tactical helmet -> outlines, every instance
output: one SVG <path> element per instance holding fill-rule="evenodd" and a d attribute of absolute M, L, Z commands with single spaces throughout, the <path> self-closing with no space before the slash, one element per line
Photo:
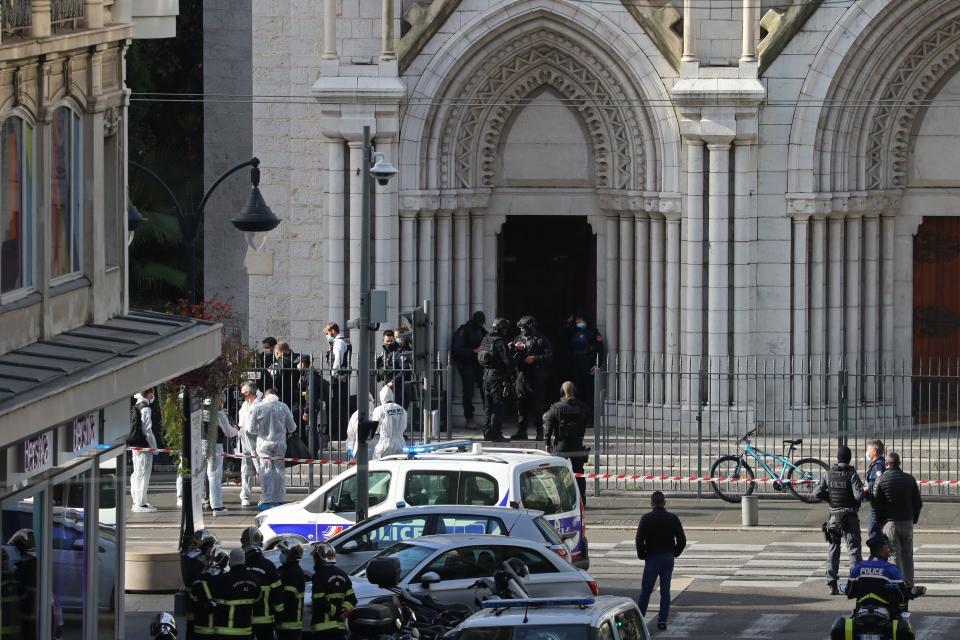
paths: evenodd
<path fill-rule="evenodd" d="M 161 612 L 156 615 L 150 625 L 150 632 L 153 640 L 171 640 L 176 638 L 177 634 L 176 622 L 174 616 L 167 612 Z"/>
<path fill-rule="evenodd" d="M 336 552 L 331 544 L 324 542 L 320 542 L 314 546 L 312 553 L 313 560 L 318 565 L 331 565 L 336 563 Z"/>
<path fill-rule="evenodd" d="M 525 315 L 518 321 L 517 326 L 522 329 L 526 327 L 535 328 L 537 324 L 536 320 L 533 316 Z"/>
<path fill-rule="evenodd" d="M 491 327 L 493 332 L 497 333 L 501 335 L 505 334 L 509 329 L 511 325 L 510 321 L 506 318 L 498 317 L 493 320 Z"/>
<path fill-rule="evenodd" d="M 277 545 L 280 554 L 281 562 L 284 564 L 293 564 L 297 563 L 302 559 L 303 553 L 302 545 L 289 539 L 282 539 Z"/>
<path fill-rule="evenodd" d="M 872 555 L 873 554 L 884 546 L 890 545 L 891 543 L 888 537 L 882 533 L 878 533 L 867 540 L 866 543 Z"/>
<path fill-rule="evenodd" d="M 263 538 L 262 534 L 257 527 L 253 526 L 245 528 L 241 535 L 241 545 L 244 550 L 248 550 L 252 548 L 261 548 L 263 544 Z"/>
<path fill-rule="evenodd" d="M 35 539 L 33 530 L 24 528 L 15 532 L 8 541 L 8 544 L 16 548 L 19 553 L 22 554 L 33 551 L 36 547 Z"/>
<path fill-rule="evenodd" d="M 210 567 L 223 571 L 229 564 L 229 555 L 221 546 L 214 546 L 210 553 Z"/>

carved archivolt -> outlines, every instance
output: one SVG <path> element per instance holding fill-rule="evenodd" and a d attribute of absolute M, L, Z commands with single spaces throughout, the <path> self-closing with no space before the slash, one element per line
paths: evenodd
<path fill-rule="evenodd" d="M 597 187 L 623 189 L 642 189 L 645 163 L 643 146 L 636 138 L 643 130 L 637 110 L 641 108 L 638 96 L 627 94 L 605 64 L 579 44 L 559 34 L 543 29 L 520 37 L 498 48 L 484 63 L 485 72 L 475 73 L 456 90 L 458 99 L 448 116 L 440 141 L 440 185 L 449 188 L 494 187 L 502 134 L 513 113 L 541 88 L 549 87 L 561 95 L 568 105 L 579 113 L 592 141 L 594 154 L 595 183 Z"/>

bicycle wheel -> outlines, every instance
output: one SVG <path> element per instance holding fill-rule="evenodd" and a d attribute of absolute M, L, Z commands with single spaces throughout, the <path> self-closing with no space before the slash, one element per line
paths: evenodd
<path fill-rule="evenodd" d="M 735 456 L 730 455 L 721 457 L 711 465 L 710 478 L 729 479 L 740 479 L 740 482 L 722 482 L 710 481 L 711 487 L 714 493 L 723 500 L 732 503 L 739 503 L 743 496 L 752 494 L 755 488 L 755 483 L 744 481 L 754 479 L 754 473 L 748 464 L 743 460 Z"/>
<path fill-rule="evenodd" d="M 791 482 L 787 486 L 788 490 L 796 497 L 804 502 L 814 504 L 822 501 L 813 496 L 822 478 L 826 478 L 829 472 L 829 466 L 821 460 L 814 458 L 804 458 L 795 462 L 796 468 L 790 467 L 785 477 L 788 481 L 797 480 L 805 480 L 803 484 L 795 484 Z"/>

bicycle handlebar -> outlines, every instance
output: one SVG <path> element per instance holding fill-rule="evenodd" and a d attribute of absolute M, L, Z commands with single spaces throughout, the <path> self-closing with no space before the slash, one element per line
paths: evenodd
<path fill-rule="evenodd" d="M 739 444 L 748 441 L 749 438 L 757 432 L 758 428 L 754 428 L 754 429 L 749 431 L 743 436 L 737 440 L 738 445 Z"/>

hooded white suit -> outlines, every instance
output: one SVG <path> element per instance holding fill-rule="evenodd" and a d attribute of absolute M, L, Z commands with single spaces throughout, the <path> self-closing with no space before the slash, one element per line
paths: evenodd
<path fill-rule="evenodd" d="M 407 414 L 405 409 L 398 404 L 391 402 L 379 406 L 371 413 L 371 420 L 379 422 L 378 430 L 379 438 L 374 451 L 373 458 L 378 459 L 385 456 L 403 453 L 403 449 L 406 444 L 404 436 L 407 424 Z"/>
<path fill-rule="evenodd" d="M 256 447 L 261 472 L 261 497 L 260 504 L 281 504 L 285 496 L 285 490 L 283 473 L 285 466 L 283 461 L 261 459 L 263 456 L 282 457 L 286 452 L 286 438 L 297 429 L 291 410 L 275 395 L 270 394 L 265 396 L 262 402 L 254 406 L 251 413 L 251 431 L 257 438 Z"/>
<path fill-rule="evenodd" d="M 238 411 L 238 420 L 239 436 L 242 453 L 246 455 L 256 456 L 256 437 L 251 431 L 253 409 L 262 401 L 262 393 L 257 389 L 255 399 L 251 404 L 244 400 Z M 260 475 L 260 461 L 256 458 L 245 458 L 241 462 L 241 490 L 240 495 L 241 501 L 245 504 L 249 502 L 252 496 L 252 492 L 256 477 Z"/>

